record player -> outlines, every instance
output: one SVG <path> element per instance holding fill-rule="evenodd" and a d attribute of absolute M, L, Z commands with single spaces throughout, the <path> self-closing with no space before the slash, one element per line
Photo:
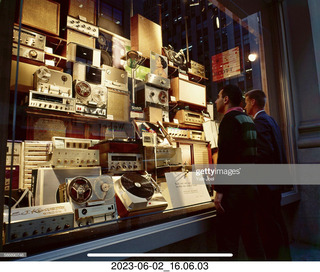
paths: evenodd
<path fill-rule="evenodd" d="M 149 174 L 143 175 L 136 173 L 125 173 L 114 182 L 114 187 L 116 195 L 116 200 L 118 213 L 120 217 L 130 216 L 145 213 L 164 210 L 168 204 L 161 192 L 159 187 Z"/>

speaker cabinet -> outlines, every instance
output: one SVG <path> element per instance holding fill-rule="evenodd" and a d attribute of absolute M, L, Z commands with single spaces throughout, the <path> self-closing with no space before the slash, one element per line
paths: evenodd
<path fill-rule="evenodd" d="M 69 7 L 68 14 L 73 17 L 78 18 L 80 17 L 78 16 L 85 17 L 88 23 L 96 25 L 96 5 L 95 0 L 69 0 Z"/>
<path fill-rule="evenodd" d="M 150 51 L 161 55 L 162 51 L 162 39 L 161 26 L 149 20 L 138 14 L 131 18 L 131 49 L 141 52 L 144 57 L 150 57 Z"/>
<path fill-rule="evenodd" d="M 108 88 L 108 103 L 107 112 L 108 118 L 112 116 L 112 119 L 116 121 L 122 121 L 127 122 L 129 121 L 129 117 L 130 101 L 129 93 Z"/>
<path fill-rule="evenodd" d="M 42 30 L 48 33 L 59 36 L 60 24 L 60 4 L 54 1 L 50 0 L 24 0 L 23 3 L 22 17 L 21 20 L 22 24 L 30 26 L 37 29 Z"/>
<path fill-rule="evenodd" d="M 179 101 L 199 106 L 204 107 L 206 107 L 206 86 L 198 83 L 182 79 L 178 77 L 174 77 L 176 78 L 171 79 L 171 95 L 175 97 L 177 101 Z"/>

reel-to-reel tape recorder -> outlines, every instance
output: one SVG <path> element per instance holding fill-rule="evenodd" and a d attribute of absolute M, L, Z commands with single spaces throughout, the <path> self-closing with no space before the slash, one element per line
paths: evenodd
<path fill-rule="evenodd" d="M 117 218 L 117 214 L 113 181 L 112 177 L 108 175 L 101 175 L 99 176 L 90 176 L 88 177 L 80 176 L 72 178 L 66 180 L 65 192 L 67 197 L 70 201 L 75 214 L 75 220 L 78 225 L 81 226 L 89 225 L 95 223 L 109 221 Z"/>
<path fill-rule="evenodd" d="M 91 84 L 86 81 L 82 81 L 76 80 L 74 85 L 75 95 L 77 105 L 76 107 L 76 111 L 88 114 L 102 116 L 107 116 L 107 108 L 108 92 L 107 88 L 101 85 L 97 85 Z"/>

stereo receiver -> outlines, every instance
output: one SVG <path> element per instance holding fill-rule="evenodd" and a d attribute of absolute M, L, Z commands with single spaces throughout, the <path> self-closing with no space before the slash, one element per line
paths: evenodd
<path fill-rule="evenodd" d="M 175 117 L 173 118 L 178 120 L 180 124 L 201 125 L 204 121 L 203 115 L 200 113 L 184 110 L 179 110 L 178 112 L 177 110 Z"/>
<path fill-rule="evenodd" d="M 44 51 L 46 42 L 46 36 L 40 34 L 32 31 L 27 30 L 22 28 L 20 34 L 20 44 L 35 48 Z M 18 26 L 14 26 L 13 33 L 13 42 L 18 43 L 19 35 L 19 28 Z"/>
<path fill-rule="evenodd" d="M 104 153 L 100 154 L 100 165 L 107 168 L 109 172 L 117 173 L 121 172 L 134 171 L 140 171 L 144 169 L 143 166 L 143 158 L 142 154 L 119 153 L 118 153 Z"/>
<path fill-rule="evenodd" d="M 59 95 L 48 94 L 40 93 L 36 91 L 31 91 L 30 89 L 29 94 L 29 107 L 33 107 L 46 109 L 60 111 L 69 112 L 73 112 L 74 114 L 76 107 L 76 101 L 74 98 L 68 97 L 63 97 Z"/>

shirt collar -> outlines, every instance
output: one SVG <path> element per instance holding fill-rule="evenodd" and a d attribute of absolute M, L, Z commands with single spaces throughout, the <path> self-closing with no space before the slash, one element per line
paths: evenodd
<path fill-rule="evenodd" d="M 259 113 L 264 112 L 264 110 L 262 110 L 258 111 L 254 116 L 253 119 L 255 119 Z"/>
<path fill-rule="evenodd" d="M 243 112 L 243 108 L 241 107 L 231 107 L 233 108 L 229 108 L 226 112 L 225 114 L 226 114 L 232 111 L 236 111 Z"/>

